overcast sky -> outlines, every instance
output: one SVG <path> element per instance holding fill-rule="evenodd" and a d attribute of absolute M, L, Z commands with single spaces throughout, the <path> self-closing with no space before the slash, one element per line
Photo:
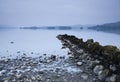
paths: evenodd
<path fill-rule="evenodd" d="M 40 26 L 57 25 L 67 25 L 84 24 L 100 24 L 109 22 L 113 22 L 120 21 L 120 0 L 0 0 L 0 25 L 20 26 Z"/>

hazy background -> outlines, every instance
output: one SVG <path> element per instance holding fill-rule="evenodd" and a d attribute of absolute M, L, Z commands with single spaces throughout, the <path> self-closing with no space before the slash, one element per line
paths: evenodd
<path fill-rule="evenodd" d="M 0 0 L 0 25 L 13 26 L 40 26 L 57 25 L 67 25 L 84 24 L 101 24 L 105 23 L 112 22 L 120 21 L 120 0 Z"/>

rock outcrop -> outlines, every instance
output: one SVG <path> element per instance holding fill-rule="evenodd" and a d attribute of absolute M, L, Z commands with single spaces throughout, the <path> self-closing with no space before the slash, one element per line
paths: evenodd
<path fill-rule="evenodd" d="M 120 82 L 120 50 L 115 46 L 109 45 L 103 46 L 98 43 L 100 42 L 94 42 L 94 40 L 92 39 L 88 39 L 87 41 L 83 41 L 83 39 L 82 38 L 78 38 L 72 35 L 69 35 L 66 34 L 62 35 L 58 35 L 57 38 L 62 42 L 63 48 L 68 48 L 70 50 L 69 54 L 71 54 L 70 57 L 72 59 L 76 62 L 77 65 L 81 66 L 81 65 L 86 64 L 86 65 L 88 69 L 92 69 L 93 72 L 96 76 L 97 74 L 98 79 L 102 80 L 100 81 L 113 82 Z M 81 62 L 80 65 L 79 65 L 79 62 Z"/>

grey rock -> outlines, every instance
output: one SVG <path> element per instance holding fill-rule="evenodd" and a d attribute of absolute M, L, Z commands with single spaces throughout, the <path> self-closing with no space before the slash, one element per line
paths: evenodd
<path fill-rule="evenodd" d="M 83 49 L 81 49 L 76 51 L 79 53 L 82 54 L 84 53 Z"/>
<path fill-rule="evenodd" d="M 114 65 L 110 65 L 110 69 L 113 71 L 116 71 L 116 67 Z"/>
<path fill-rule="evenodd" d="M 84 63 L 80 62 L 75 63 L 79 66 L 80 66 Z"/>
<path fill-rule="evenodd" d="M 20 74 L 16 74 L 16 77 L 19 78 L 23 75 Z"/>
<path fill-rule="evenodd" d="M 99 64 L 100 62 L 100 61 L 96 59 L 94 62 L 94 63 Z"/>
<path fill-rule="evenodd" d="M 44 71 L 38 71 L 38 74 L 44 74 Z"/>
<path fill-rule="evenodd" d="M 4 67 L 5 66 L 0 66 L 0 72 Z"/>
<path fill-rule="evenodd" d="M 109 71 L 110 70 L 106 69 L 104 70 L 99 72 L 98 77 L 101 81 L 102 80 L 105 79 L 108 75 Z"/>
<path fill-rule="evenodd" d="M 57 59 L 56 58 L 56 55 L 51 55 L 50 59 L 51 58 L 53 60 Z"/>
<path fill-rule="evenodd" d="M 93 68 L 93 72 L 98 75 L 99 75 L 100 72 L 101 74 L 101 70 L 102 72 L 104 67 L 101 65 L 96 65 L 94 69 Z"/>
<path fill-rule="evenodd" d="M 6 70 L 2 70 L 1 72 L 0 70 L 0 74 L 2 74 L 6 72 Z"/>
<path fill-rule="evenodd" d="M 4 80 L 4 82 L 10 82 L 8 80 Z"/>
<path fill-rule="evenodd" d="M 46 59 L 46 63 L 50 63 L 52 61 L 48 59 L 47 61 Z"/>
<path fill-rule="evenodd" d="M 86 74 L 82 74 L 81 77 L 85 80 L 87 80 L 88 79 L 88 75 Z"/>
<path fill-rule="evenodd" d="M 69 58 L 74 58 L 74 56 L 73 55 L 69 55 Z"/>
<path fill-rule="evenodd" d="M 115 74 L 111 76 L 110 79 L 111 82 L 116 82 L 116 75 Z"/>

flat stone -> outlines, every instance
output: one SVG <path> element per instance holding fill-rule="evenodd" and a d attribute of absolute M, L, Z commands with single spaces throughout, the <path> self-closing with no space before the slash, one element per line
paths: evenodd
<path fill-rule="evenodd" d="M 20 74 L 17 74 L 16 77 L 19 78 L 23 75 Z"/>
<path fill-rule="evenodd" d="M 73 55 L 69 55 L 69 58 L 74 58 L 74 56 Z"/>
<path fill-rule="evenodd" d="M 84 53 L 84 50 L 82 49 L 78 50 L 77 52 L 81 54 Z"/>
<path fill-rule="evenodd" d="M 94 62 L 94 63 L 99 64 L 100 62 L 100 61 L 96 59 Z"/>
<path fill-rule="evenodd" d="M 88 75 L 86 74 L 82 74 L 81 77 L 85 80 L 87 80 L 88 79 Z"/>
<path fill-rule="evenodd" d="M 83 63 L 81 62 L 77 62 L 77 65 L 81 66 Z"/>
<path fill-rule="evenodd" d="M 44 72 L 42 71 L 38 71 L 39 74 L 44 74 Z"/>

